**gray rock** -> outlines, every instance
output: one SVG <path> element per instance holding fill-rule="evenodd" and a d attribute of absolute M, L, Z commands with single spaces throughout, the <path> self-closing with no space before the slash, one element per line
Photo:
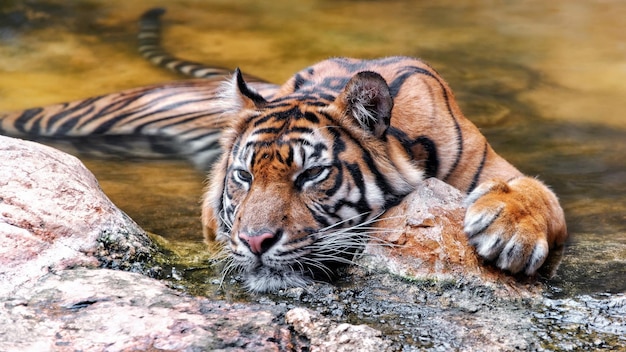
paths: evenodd
<path fill-rule="evenodd" d="M 462 227 L 465 210 L 462 204 L 464 195 L 458 190 L 438 179 L 430 178 L 423 182 L 397 206 L 387 211 L 376 226 L 386 230 L 374 235 L 376 239 L 367 244 L 359 263 L 369 268 L 390 273 L 409 280 L 423 280 L 443 282 L 461 282 L 475 286 L 486 286 L 507 297 L 526 297 L 535 295 L 541 291 L 536 285 L 523 284 L 499 270 L 483 264 L 469 243 Z"/>
<path fill-rule="evenodd" d="M 0 296 L 6 295 L 16 287 L 54 271 L 80 266 L 96 267 L 100 266 L 136 270 L 144 270 L 142 263 L 146 263 L 156 250 L 144 231 L 125 214 L 113 205 L 101 190 L 95 178 L 78 159 L 52 148 L 31 142 L 0 136 L 0 235 Z"/>
<path fill-rule="evenodd" d="M 36 351 L 129 351 L 157 350 L 170 351 L 216 351 L 225 350 L 273 351 L 296 350 L 327 351 L 386 351 L 391 347 L 379 331 L 367 326 L 333 322 L 305 308 L 288 309 L 285 305 L 246 303 L 229 303 L 191 296 L 169 288 L 160 281 L 135 273 L 105 269 L 76 268 L 47 274 L 16 289 L 10 297 L 0 297 L 0 323 L 3 327 L 0 337 L 0 351 Z"/>
<path fill-rule="evenodd" d="M 134 273 L 104 269 L 94 270 L 79 268 L 45 275 L 38 280 L 22 287 L 13 293 L 11 297 L 1 299 L 0 304 L 6 308 L 0 312 L 0 324 L 4 327 L 0 337 L 0 350 L 54 350 L 69 351 L 82 350 L 105 351 L 138 350 L 159 350 L 180 351 L 234 349 L 248 349 L 258 351 L 269 351 L 278 350 L 280 345 L 290 345 L 290 333 L 286 326 L 274 323 L 281 310 L 250 305 L 213 302 L 206 299 L 189 296 L 168 288 L 162 282 Z"/>
<path fill-rule="evenodd" d="M 294 308 L 286 313 L 285 320 L 292 325 L 295 331 L 307 337 L 318 352 L 334 351 L 338 352 L 343 351 L 377 351 L 381 352 L 391 350 L 391 344 L 382 338 L 382 332 L 365 325 L 337 324 L 330 321 L 331 320 L 309 310 L 302 308 Z"/>

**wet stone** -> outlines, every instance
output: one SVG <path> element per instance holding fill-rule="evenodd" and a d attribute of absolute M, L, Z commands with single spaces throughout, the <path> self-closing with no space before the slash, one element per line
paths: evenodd
<path fill-rule="evenodd" d="M 94 177 L 78 159 L 52 148 L 31 142 L 0 136 L 0 153 L 2 161 L 0 165 L 0 278 L 3 284 L 0 288 L 0 294 L 7 294 L 15 288 L 50 272 L 80 266 L 113 268 L 140 272 L 149 274 L 158 269 L 152 261 L 157 255 L 157 248 L 142 229 L 105 196 Z"/>
<path fill-rule="evenodd" d="M 277 350 L 292 345 L 288 325 L 275 323 L 278 316 L 284 314 L 284 308 L 245 304 L 233 304 L 188 296 L 167 287 L 162 283 L 138 274 L 104 269 L 94 270 L 81 268 L 45 275 L 32 285 L 21 287 L 10 297 L 1 298 L 0 303 L 8 309 L 0 311 L 0 322 L 5 327 L 0 337 L 0 350 L 50 350 L 57 346 L 65 346 L 70 350 L 204 350 L 226 349 L 234 347 L 263 351 Z"/>
<path fill-rule="evenodd" d="M 319 315 L 302 308 L 295 308 L 286 313 L 285 320 L 299 333 L 305 335 L 311 340 L 311 344 L 316 346 L 321 351 L 390 351 L 391 344 L 383 338 L 381 332 L 365 325 L 335 324 L 330 320 Z"/>
<path fill-rule="evenodd" d="M 374 236 L 379 240 L 369 241 L 358 263 L 363 266 L 372 270 L 385 271 L 408 280 L 444 282 L 452 288 L 459 285 L 485 286 L 503 295 L 515 297 L 525 297 L 537 295 L 540 291 L 536 285 L 519 282 L 499 270 L 484 265 L 469 244 L 462 227 L 465 210 L 462 204 L 464 196 L 460 191 L 437 179 L 431 178 L 423 182 L 398 205 L 385 213 L 382 220 L 377 223 L 378 227 L 386 230 Z"/>

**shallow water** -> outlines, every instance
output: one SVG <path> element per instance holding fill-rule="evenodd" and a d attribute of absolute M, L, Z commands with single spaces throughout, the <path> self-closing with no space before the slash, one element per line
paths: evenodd
<path fill-rule="evenodd" d="M 557 276 L 547 283 L 557 296 L 626 292 L 626 117 L 626 23 L 623 19 L 626 3 L 619 1 L 529 1 L 523 2 L 441 1 L 431 4 L 413 1 L 304 1 L 300 2 L 208 1 L 52 1 L 3 1 L 0 5 L 0 112 L 71 100 L 159 82 L 165 82 L 181 78 L 152 66 L 139 57 L 135 48 L 135 22 L 145 8 L 167 5 L 165 46 L 182 58 L 241 69 L 274 82 L 282 82 L 299 69 L 330 56 L 375 57 L 393 55 L 419 56 L 432 64 L 450 83 L 466 115 L 480 126 L 496 150 L 526 173 L 538 176 L 554 187 L 565 208 L 571 239 Z M 87 166 L 96 174 L 108 196 L 143 227 L 181 245 L 181 253 L 203 259 L 198 207 L 204 176 L 184 162 L 105 161 L 86 159 Z"/>

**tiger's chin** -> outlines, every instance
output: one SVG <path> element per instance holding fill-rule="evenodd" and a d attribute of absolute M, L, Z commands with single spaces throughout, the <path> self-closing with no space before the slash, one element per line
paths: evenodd
<path fill-rule="evenodd" d="M 307 276 L 303 273 L 294 271 L 287 271 L 261 266 L 260 266 L 247 273 L 245 280 L 245 286 L 249 291 L 258 293 L 273 292 L 283 289 L 299 287 L 305 287 L 313 282 L 312 278 Z"/>

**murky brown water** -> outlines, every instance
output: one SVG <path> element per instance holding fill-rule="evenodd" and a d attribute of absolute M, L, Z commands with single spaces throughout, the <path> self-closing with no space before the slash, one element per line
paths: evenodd
<path fill-rule="evenodd" d="M 626 3 L 619 1 L 527 1 L 523 2 L 443 1 L 429 3 L 414 1 L 235 1 L 71 1 L 9 1 L 0 2 L 0 110 L 13 110 L 75 99 L 153 83 L 181 78 L 151 66 L 138 56 L 135 47 L 135 22 L 144 9 L 154 6 L 167 6 L 165 44 L 178 57 L 235 68 L 281 83 L 295 71 L 330 56 L 376 57 L 400 54 L 425 58 L 450 82 L 465 113 L 482 128 L 496 150 L 528 174 L 537 175 L 552 185 L 562 200 L 572 238 L 558 276 L 550 282 L 555 291 L 570 293 L 626 292 L 626 20 Z M 182 161 L 150 162 L 85 160 L 109 196 L 145 228 L 180 244 L 181 251 L 196 254 L 201 245 L 199 202 L 204 176 Z"/>

